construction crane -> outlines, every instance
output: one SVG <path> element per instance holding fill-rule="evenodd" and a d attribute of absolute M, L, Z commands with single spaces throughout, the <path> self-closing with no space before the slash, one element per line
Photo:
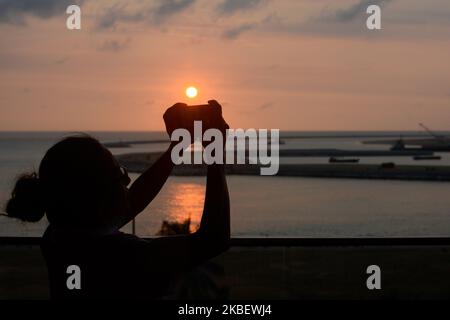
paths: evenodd
<path fill-rule="evenodd" d="M 436 142 L 447 145 L 449 144 L 449 137 L 443 135 L 439 135 L 435 133 L 422 123 L 419 123 L 419 127 L 420 126 L 429 134 L 434 138 L 435 138 Z"/>
<path fill-rule="evenodd" d="M 435 134 L 433 131 L 432 131 L 426 126 L 422 123 L 419 123 L 419 127 L 420 126 L 428 133 L 432 136 L 437 139 L 440 139 L 444 137 L 445 136 Z"/>

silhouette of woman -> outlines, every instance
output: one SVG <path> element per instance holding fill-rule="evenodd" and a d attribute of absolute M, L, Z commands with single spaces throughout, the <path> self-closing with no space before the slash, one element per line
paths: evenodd
<path fill-rule="evenodd" d="M 229 198 L 223 164 L 208 165 L 206 191 L 203 214 L 199 229 L 193 234 L 158 238 L 147 240 L 118 231 L 140 213 L 157 195 L 165 183 L 173 168 L 171 157 L 172 144 L 156 163 L 148 169 L 127 189 L 130 180 L 125 169 L 121 167 L 109 151 L 93 138 L 85 135 L 66 138 L 49 149 L 41 162 L 38 173 L 24 175 L 18 179 L 6 209 L 8 216 L 31 222 L 37 222 L 46 215 L 49 225 L 43 236 L 41 249 L 47 264 L 51 297 L 59 299 L 96 298 L 165 298 L 176 276 L 227 250 L 230 233 Z M 79 266 L 80 287 L 69 284 L 72 272 L 69 266 Z M 221 107 L 216 101 L 209 101 L 213 106 Z M 222 124 L 217 127 L 224 130 Z M 171 125 L 166 122 L 166 129 Z"/>

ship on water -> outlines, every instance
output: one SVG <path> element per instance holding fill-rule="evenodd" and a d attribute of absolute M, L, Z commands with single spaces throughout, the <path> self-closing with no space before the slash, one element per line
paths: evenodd
<path fill-rule="evenodd" d="M 377 140 L 363 141 L 364 144 L 387 145 L 391 145 L 391 150 L 395 151 L 404 150 L 419 150 L 435 152 L 450 152 L 450 136 L 439 134 L 434 132 L 422 123 L 418 124 L 425 130 L 430 137 L 424 138 L 410 138 L 406 139 L 400 136 L 398 139 L 389 139 Z"/>

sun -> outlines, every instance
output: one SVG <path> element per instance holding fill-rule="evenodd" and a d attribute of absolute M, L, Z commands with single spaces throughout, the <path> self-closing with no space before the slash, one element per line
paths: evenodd
<path fill-rule="evenodd" d="M 191 86 L 187 88 L 185 92 L 187 97 L 192 99 L 196 97 L 197 97 L 198 93 L 198 91 L 196 87 Z"/>

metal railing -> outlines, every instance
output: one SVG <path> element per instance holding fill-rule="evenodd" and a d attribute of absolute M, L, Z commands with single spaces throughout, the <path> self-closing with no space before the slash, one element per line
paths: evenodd
<path fill-rule="evenodd" d="M 391 238 L 247 238 L 249 237 L 241 238 L 231 238 L 230 245 L 237 247 L 305 247 L 348 246 L 442 246 L 450 245 L 450 237 L 413 237 Z M 0 237 L 0 245 L 39 245 L 41 241 L 41 237 Z M 155 237 L 141 237 L 150 240 Z"/>

